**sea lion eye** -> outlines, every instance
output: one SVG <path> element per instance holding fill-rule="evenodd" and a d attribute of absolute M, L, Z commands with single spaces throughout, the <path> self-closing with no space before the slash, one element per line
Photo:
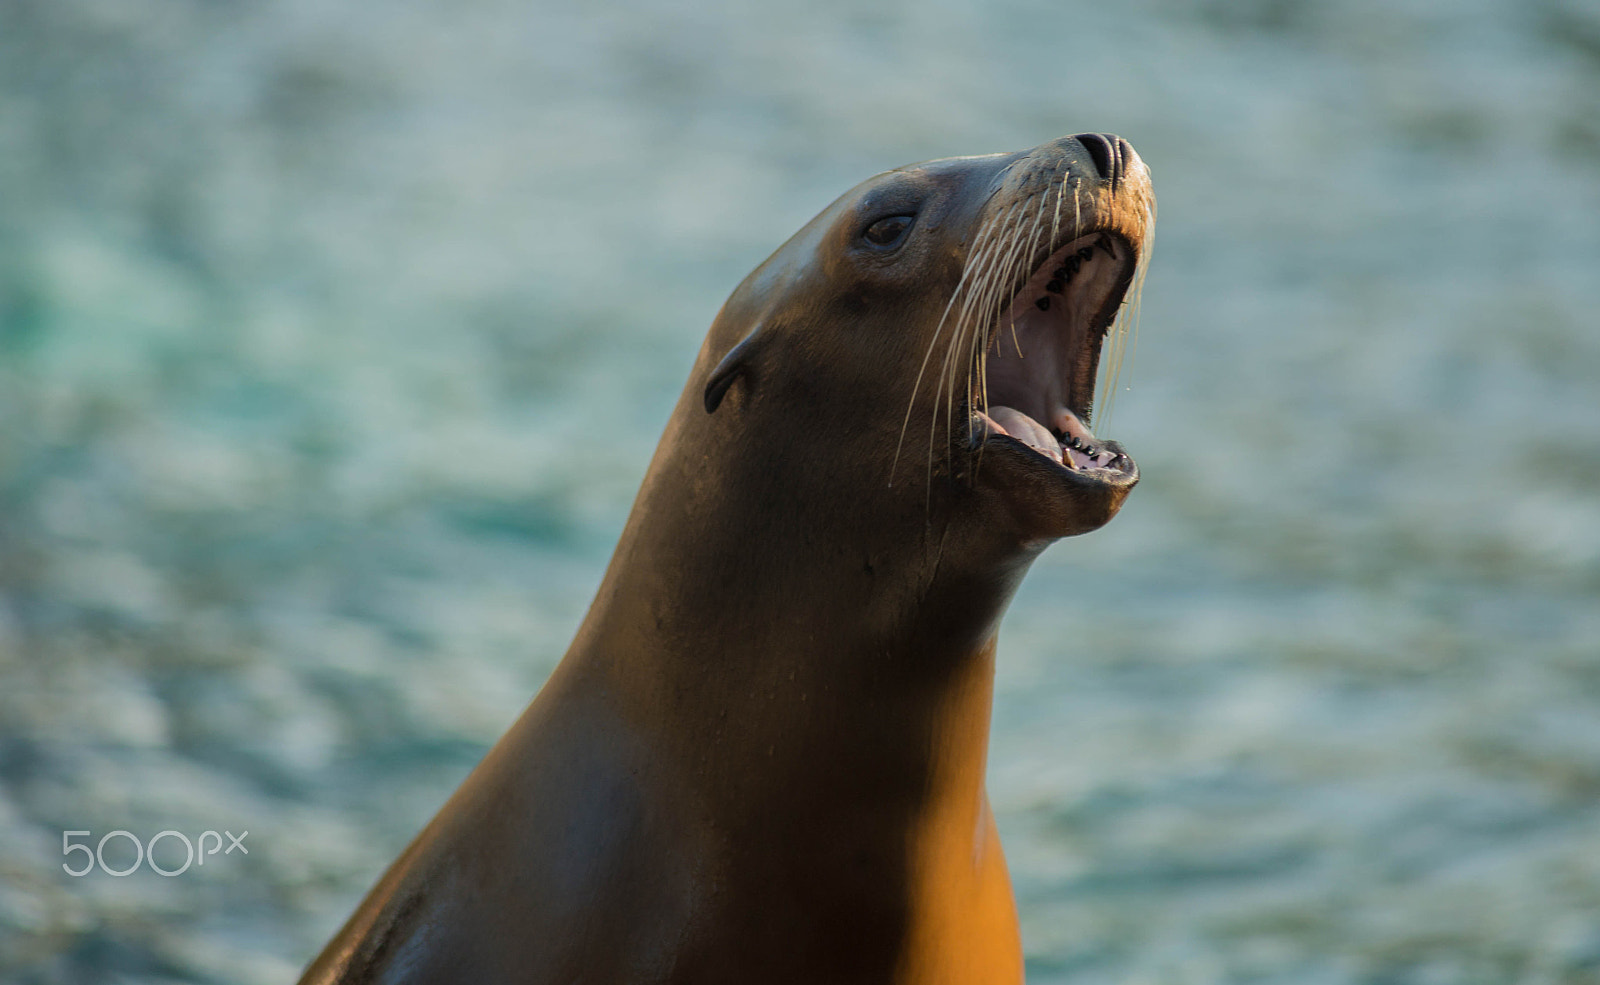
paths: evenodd
<path fill-rule="evenodd" d="M 866 229 L 863 236 L 868 242 L 876 246 L 885 247 L 894 245 L 902 239 L 911 225 L 914 218 L 912 215 L 895 215 L 878 220 Z"/>

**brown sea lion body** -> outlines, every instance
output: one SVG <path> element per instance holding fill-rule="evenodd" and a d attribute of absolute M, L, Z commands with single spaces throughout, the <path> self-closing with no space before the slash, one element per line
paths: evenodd
<path fill-rule="evenodd" d="M 751 274 L 720 311 L 656 453 L 595 601 L 563 661 L 525 713 L 399 858 L 305 974 L 303 982 L 650 983 L 1018 983 L 1023 973 L 1015 907 L 984 784 L 997 622 L 1029 564 L 1050 541 L 1106 523 L 1139 477 L 1131 458 L 1086 430 L 1101 343 L 1143 258 L 1153 209 L 1147 169 L 1121 139 L 1088 133 L 1015 154 L 942 160 L 883 173 L 841 197 Z"/>

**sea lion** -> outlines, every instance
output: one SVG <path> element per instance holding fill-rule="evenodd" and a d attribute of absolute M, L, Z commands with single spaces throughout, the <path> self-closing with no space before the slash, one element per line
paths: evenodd
<path fill-rule="evenodd" d="M 438 982 L 509 983 L 1017 983 L 1024 973 L 1014 903 L 984 783 L 997 622 L 1025 571 L 1048 542 L 1105 525 L 1139 479 L 1131 457 L 1087 430 L 1102 345 L 1145 258 L 1155 208 L 1147 168 L 1122 139 L 1086 133 L 1017 153 L 938 160 L 881 173 L 840 197 L 749 275 L 717 315 L 650 467 L 595 600 L 564 659 L 524 714 L 396 861 L 304 975 L 303 983 Z"/>

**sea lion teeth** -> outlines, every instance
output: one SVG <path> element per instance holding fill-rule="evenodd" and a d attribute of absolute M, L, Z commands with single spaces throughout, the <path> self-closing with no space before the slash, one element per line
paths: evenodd
<path fill-rule="evenodd" d="M 1093 256 L 1093 246 L 1086 246 L 1077 251 L 1076 255 L 1082 262 L 1088 262 Z"/>
<path fill-rule="evenodd" d="M 1046 296 L 1042 296 L 1036 300 L 1035 304 L 1038 309 L 1042 311 L 1048 310 L 1050 306 L 1050 299 Z"/>
<path fill-rule="evenodd" d="M 1070 439 L 1073 443 L 1081 443 L 1085 447 L 1096 440 L 1091 430 L 1070 410 L 1063 406 L 1058 406 L 1049 418 L 1055 431 L 1063 435 L 1063 441 Z"/>
<path fill-rule="evenodd" d="M 1052 293 L 1058 294 L 1062 293 L 1064 286 L 1061 280 L 1051 280 L 1046 285 L 1046 290 Z"/>
<path fill-rule="evenodd" d="M 1108 257 L 1115 259 L 1116 257 L 1113 246 L 1109 237 L 1103 236 L 1097 241 L 1096 245 L 1105 252 Z"/>

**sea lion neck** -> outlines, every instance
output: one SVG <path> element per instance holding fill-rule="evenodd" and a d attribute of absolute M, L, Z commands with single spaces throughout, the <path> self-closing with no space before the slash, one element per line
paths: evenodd
<path fill-rule="evenodd" d="M 878 686 L 898 693 L 920 678 L 931 688 L 990 645 L 1003 610 L 1039 549 L 970 521 L 981 494 L 941 475 L 912 486 L 889 486 L 887 458 L 875 460 L 877 476 L 867 479 L 866 468 L 838 470 L 838 459 L 853 460 L 861 449 L 795 441 L 774 458 L 722 447 L 690 389 L 669 425 L 591 610 L 567 657 L 634 681 L 657 675 L 677 683 L 684 701 L 704 687 L 707 702 L 720 701 L 741 682 L 815 677 L 827 692 L 843 695 L 853 683 L 863 700 L 895 700 L 895 694 L 874 695 Z"/>
<path fill-rule="evenodd" d="M 705 815 L 734 831 L 748 824 L 751 838 L 808 843 L 828 822 L 792 831 L 771 812 L 791 809 L 796 819 L 827 810 L 883 818 L 886 834 L 875 850 L 904 853 L 916 821 L 952 804 L 965 815 L 980 810 L 992 695 L 994 640 L 1001 615 L 1036 551 L 970 523 L 973 491 L 939 476 L 924 486 L 889 486 L 887 455 L 874 460 L 876 470 L 840 467 L 886 439 L 872 433 L 833 441 L 797 439 L 769 457 L 753 453 L 729 421 L 705 412 L 691 384 L 668 426 L 588 617 L 552 683 L 597 695 L 654 750 L 651 763 L 703 799 Z"/>

